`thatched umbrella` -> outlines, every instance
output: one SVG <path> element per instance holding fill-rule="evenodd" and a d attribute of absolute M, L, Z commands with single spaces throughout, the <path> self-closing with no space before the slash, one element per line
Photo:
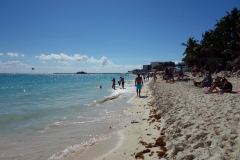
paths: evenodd
<path fill-rule="evenodd" d="M 230 66 L 240 67 L 240 57 L 238 57 L 238 58 L 234 60 L 234 61 L 229 63 Z"/>

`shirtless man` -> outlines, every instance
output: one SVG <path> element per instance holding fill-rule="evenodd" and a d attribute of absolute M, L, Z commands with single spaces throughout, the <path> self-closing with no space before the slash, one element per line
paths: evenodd
<path fill-rule="evenodd" d="M 122 82 L 122 89 L 124 89 L 124 78 L 123 77 L 119 77 L 121 78 L 120 82 Z"/>
<path fill-rule="evenodd" d="M 143 84 L 142 76 L 141 78 L 139 73 L 138 76 L 135 80 L 136 92 L 137 90 L 137 96 L 141 97 L 140 96 L 141 91 Z"/>

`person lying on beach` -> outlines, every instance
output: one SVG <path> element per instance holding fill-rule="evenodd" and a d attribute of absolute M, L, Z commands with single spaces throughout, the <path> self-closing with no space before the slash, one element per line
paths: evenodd
<path fill-rule="evenodd" d="M 228 80 L 224 78 L 223 80 L 222 78 L 223 86 L 224 87 L 218 87 L 216 88 L 218 92 L 232 92 L 232 85 L 229 81 L 228 83 Z"/>
<path fill-rule="evenodd" d="M 204 87 L 208 87 L 211 86 L 212 81 L 213 82 L 212 78 L 210 74 L 207 74 L 207 75 L 202 81 L 198 82 L 194 81 L 193 83 L 196 87 L 200 87 L 200 88 Z"/>
<path fill-rule="evenodd" d="M 135 84 L 137 93 L 137 96 L 141 97 L 140 96 L 141 90 L 143 85 L 143 81 L 142 76 L 141 78 L 139 73 L 138 76 L 135 80 Z"/>
<path fill-rule="evenodd" d="M 223 78 L 220 77 L 218 77 L 214 80 L 216 81 L 212 83 L 210 88 L 206 93 L 205 91 L 206 94 L 210 93 L 214 93 L 214 89 L 215 91 L 217 87 L 222 87 L 223 86 L 223 82 L 220 80 Z"/>

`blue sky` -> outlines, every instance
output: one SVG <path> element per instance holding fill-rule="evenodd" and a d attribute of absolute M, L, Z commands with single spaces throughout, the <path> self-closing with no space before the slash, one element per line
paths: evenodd
<path fill-rule="evenodd" d="M 156 61 L 181 61 L 185 48 L 180 44 L 187 41 L 189 37 L 193 37 L 198 40 L 201 40 L 202 33 L 213 28 L 216 21 L 226 15 L 225 11 L 230 11 L 235 7 L 240 8 L 240 1 L 234 0 L 147 0 L 41 0 L 0 0 L 0 73 L 47 73 L 64 72 L 73 73 L 78 71 L 95 72 L 126 72 L 133 69 L 142 68 L 142 64 L 149 64 Z M 34 67 L 34 72 L 30 69 Z"/>

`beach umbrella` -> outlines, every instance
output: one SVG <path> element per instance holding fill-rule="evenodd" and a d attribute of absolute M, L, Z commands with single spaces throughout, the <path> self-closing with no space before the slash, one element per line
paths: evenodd
<path fill-rule="evenodd" d="M 181 68 L 177 66 L 177 67 L 174 68 L 179 69 Z"/>
<path fill-rule="evenodd" d="M 240 67 L 240 56 L 232 62 L 229 63 L 230 66 Z"/>

